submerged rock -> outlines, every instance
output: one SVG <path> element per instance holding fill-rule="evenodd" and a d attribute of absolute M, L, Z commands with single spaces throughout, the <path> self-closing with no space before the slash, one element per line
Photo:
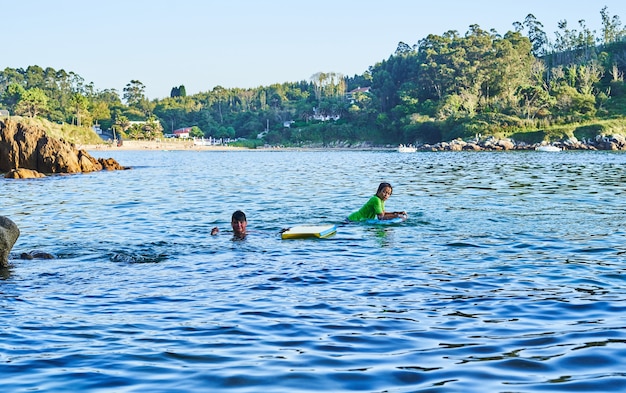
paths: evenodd
<path fill-rule="evenodd" d="M 13 169 L 6 174 L 5 174 L 4 178 L 19 179 L 23 179 L 38 178 L 45 177 L 45 175 L 41 173 L 34 170 L 22 168 L 17 168 L 19 169 Z"/>
<path fill-rule="evenodd" d="M 28 253 L 21 253 L 20 256 L 21 259 L 29 260 L 38 259 L 54 259 L 53 255 L 49 253 L 40 251 L 32 251 Z"/>

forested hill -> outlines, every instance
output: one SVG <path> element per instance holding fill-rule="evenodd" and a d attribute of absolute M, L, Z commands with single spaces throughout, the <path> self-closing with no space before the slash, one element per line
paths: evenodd
<path fill-rule="evenodd" d="M 303 81 L 278 83 L 251 89 L 215 87 L 211 90 L 188 96 L 184 86 L 173 86 L 170 97 L 150 100 L 144 95 L 145 87 L 139 80 L 130 80 L 121 94 L 113 89 L 99 90 L 75 73 L 32 65 L 24 69 L 5 68 L 0 74 L 0 109 L 28 117 L 43 117 L 53 122 L 87 126 L 98 124 L 104 129 L 112 129 L 128 138 L 156 138 L 180 128 L 191 127 L 194 136 L 244 138 L 253 144 L 260 143 L 293 145 L 364 141 L 376 143 L 429 143 L 481 135 L 509 136 L 530 142 L 548 138 L 587 137 L 595 134 L 626 133 L 626 89 L 624 85 L 626 66 L 626 31 L 618 15 L 610 15 L 605 6 L 599 13 L 602 23 L 602 32 L 589 31 L 582 19 L 575 28 L 562 20 L 553 38 L 549 38 L 541 23 L 531 14 L 503 35 L 472 24 L 466 32 L 448 31 L 440 35 L 431 34 L 415 43 L 399 43 L 395 52 L 360 75 L 347 76 L 334 72 L 320 72 Z"/>

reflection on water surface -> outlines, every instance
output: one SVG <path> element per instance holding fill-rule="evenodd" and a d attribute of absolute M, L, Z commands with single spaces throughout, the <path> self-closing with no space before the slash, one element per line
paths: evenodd
<path fill-rule="evenodd" d="M 369 392 L 468 391 L 510 392 L 569 391 L 626 391 L 623 360 L 626 356 L 624 261 L 624 195 L 626 155 L 606 152 L 518 153 L 265 152 L 106 152 L 133 170 L 20 181 L 0 180 L 2 213 L 17 222 L 22 232 L 13 253 L 41 250 L 56 255 L 56 260 L 12 260 L 12 268 L 1 271 L 0 312 L 3 336 L 0 353 L 2 384 L 10 391 L 42 390 L 127 391 L 365 391 Z M 382 180 L 395 185 L 387 209 L 409 211 L 409 221 L 393 226 L 343 225 L 344 218 L 368 199 Z M 334 223 L 340 225 L 337 235 L 321 240 L 280 240 L 279 230 L 299 223 Z M 253 233 L 244 241 L 233 242 L 227 231 L 231 212 L 244 209 Z M 224 230 L 219 236 L 208 236 L 215 225 Z"/>

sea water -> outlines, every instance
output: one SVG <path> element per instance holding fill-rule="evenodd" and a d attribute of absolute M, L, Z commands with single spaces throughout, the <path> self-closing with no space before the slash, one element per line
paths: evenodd
<path fill-rule="evenodd" d="M 96 157 L 112 157 L 130 170 L 19 180 L 0 179 L 0 213 L 17 222 L 22 234 L 13 248 L 9 268 L 0 270 L 0 374 L 3 392 L 217 392 L 540 392 L 545 391 L 626 392 L 626 210 L 626 155 L 618 152 L 473 152 L 439 153 L 271 151 L 108 151 L 92 151 Z M 395 186 L 386 210 L 407 210 L 408 221 L 388 226 L 345 224 L 347 215 L 367 201 L 383 180 Z M 296 224 L 337 224 L 337 234 L 327 239 L 280 240 L 280 230 Z M 231 213 L 239 208 L 247 214 L 250 233 L 244 241 L 234 241 L 229 230 Z M 36 251 L 52 254 L 54 259 L 19 259 L 20 254 Z M 216 225 L 221 233 L 209 236 Z"/>

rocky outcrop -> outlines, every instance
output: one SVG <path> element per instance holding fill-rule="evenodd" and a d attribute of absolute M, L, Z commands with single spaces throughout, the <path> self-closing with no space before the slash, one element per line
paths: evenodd
<path fill-rule="evenodd" d="M 435 144 L 425 144 L 417 146 L 418 150 L 425 151 L 492 151 L 515 150 L 535 150 L 537 147 L 546 145 L 546 142 L 541 143 L 531 144 L 521 141 L 515 141 L 509 138 L 503 138 L 501 139 L 492 136 L 482 139 L 476 139 L 469 141 L 458 139 L 447 142 L 442 142 Z M 614 135 L 610 136 L 598 136 L 594 139 L 580 141 L 574 137 L 562 141 L 554 142 L 550 144 L 563 150 L 626 150 L 626 138 L 621 135 Z"/>
<path fill-rule="evenodd" d="M 42 174 L 73 173 L 91 172 L 103 170 L 112 170 L 127 169 L 111 158 L 107 159 L 102 158 L 96 159 L 84 150 L 77 149 L 74 144 L 66 141 L 48 136 L 43 129 L 36 127 L 30 127 L 20 122 L 9 120 L 0 121 L 0 172 L 10 172 L 17 169 L 27 169 Z M 14 174 L 10 174 L 11 178 L 24 178 Z"/>
<path fill-rule="evenodd" d="M 22 168 L 14 169 L 5 174 L 4 178 L 17 179 L 23 179 L 38 178 L 45 177 L 45 175 L 41 173 L 34 170 Z"/>
<path fill-rule="evenodd" d="M 6 267 L 8 264 L 8 257 L 11 250 L 13 246 L 17 240 L 20 234 L 19 228 L 13 221 L 6 217 L 0 215 L 0 267 Z"/>

